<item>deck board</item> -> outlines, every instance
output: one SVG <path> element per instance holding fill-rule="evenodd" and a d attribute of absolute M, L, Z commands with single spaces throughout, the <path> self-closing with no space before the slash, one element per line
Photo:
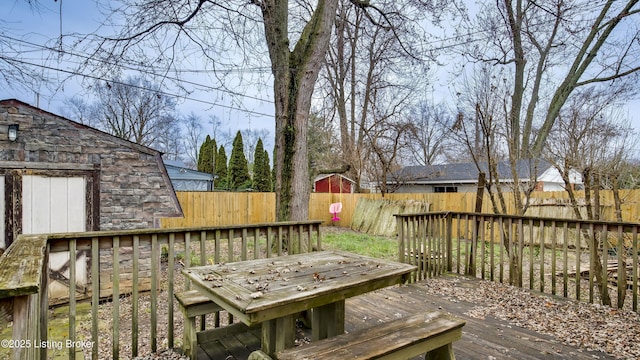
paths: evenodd
<path fill-rule="evenodd" d="M 615 358 L 607 354 L 564 345 L 549 336 L 519 327 L 502 320 L 491 317 L 479 319 L 464 314 L 474 308 L 474 304 L 461 301 L 452 302 L 439 296 L 428 294 L 424 288 L 424 283 L 419 282 L 411 285 L 396 286 L 348 299 L 346 303 L 345 330 L 348 332 L 421 311 L 442 311 L 451 313 L 465 320 L 462 339 L 454 343 L 454 352 L 458 360 L 487 359 L 516 359 L 520 360 L 537 359 L 564 359 L 589 360 L 600 359 L 607 360 Z M 251 351 L 259 348 L 259 339 L 255 335 L 243 336 L 238 335 L 232 341 L 214 342 L 202 345 L 198 353 L 198 360 L 222 359 L 231 354 L 231 359 L 244 360 Z M 311 337 L 308 330 L 308 334 L 300 332 L 299 337 L 304 336 Z M 474 281 L 470 280 L 467 286 L 474 286 Z M 226 345 L 230 349 L 219 349 Z M 219 357 L 225 353 L 225 357 Z"/>

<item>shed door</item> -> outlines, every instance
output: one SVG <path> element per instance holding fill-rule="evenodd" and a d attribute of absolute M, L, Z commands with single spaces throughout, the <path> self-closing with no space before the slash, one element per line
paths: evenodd
<path fill-rule="evenodd" d="M 22 233 L 27 234 L 67 232 L 84 232 L 86 227 L 85 182 L 84 177 L 47 177 L 31 175 L 24 175 L 23 179 L 22 196 Z"/>
<path fill-rule="evenodd" d="M 22 189 L 22 234 L 30 234 L 67 232 L 81 232 L 85 231 L 87 221 L 85 204 L 86 188 L 84 177 L 49 177 L 30 175 L 24 175 Z M 55 303 L 68 301 L 69 295 L 69 261 L 70 257 L 68 252 L 51 253 L 49 259 L 50 279 L 56 280 L 49 283 L 49 298 Z M 76 287 L 81 291 L 88 282 L 87 257 L 83 251 L 79 251 L 76 255 Z"/>

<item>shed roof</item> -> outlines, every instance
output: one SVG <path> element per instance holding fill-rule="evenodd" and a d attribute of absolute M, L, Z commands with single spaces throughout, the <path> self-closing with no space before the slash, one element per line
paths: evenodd
<path fill-rule="evenodd" d="M 165 165 L 170 178 L 176 180 L 185 180 L 208 181 L 214 181 L 213 175 L 208 173 L 202 172 L 188 168 L 185 164 L 179 161 L 168 160 L 164 160 Z"/>

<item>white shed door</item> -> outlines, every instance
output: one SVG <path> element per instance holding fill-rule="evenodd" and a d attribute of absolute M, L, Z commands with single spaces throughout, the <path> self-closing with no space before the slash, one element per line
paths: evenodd
<path fill-rule="evenodd" d="M 31 175 L 24 175 L 23 179 L 22 198 L 22 233 L 29 234 L 67 232 L 84 232 L 86 227 L 85 186 L 85 180 L 81 177 L 47 177 Z"/>
<path fill-rule="evenodd" d="M 86 227 L 85 188 L 85 180 L 81 177 L 47 177 L 31 175 L 24 175 L 22 186 L 22 234 L 31 234 L 67 232 L 84 232 Z M 51 271 L 56 272 L 62 277 L 69 279 L 69 261 L 70 257 L 68 252 L 50 254 L 49 265 Z M 68 280 L 62 282 L 58 281 L 49 282 L 49 299 L 69 299 Z M 86 285 L 88 276 L 86 269 L 87 257 L 83 254 L 79 254 L 77 258 L 76 273 L 76 285 Z"/>

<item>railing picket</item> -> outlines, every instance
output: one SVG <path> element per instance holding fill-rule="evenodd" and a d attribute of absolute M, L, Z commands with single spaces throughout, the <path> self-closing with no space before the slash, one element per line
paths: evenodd
<path fill-rule="evenodd" d="M 207 265 L 206 243 L 207 239 L 207 231 L 203 230 L 200 233 L 200 244 L 199 242 L 200 250 L 200 264 L 203 265 Z M 206 315 L 201 315 L 200 318 L 199 328 L 200 332 L 205 330 L 206 320 Z"/>
<path fill-rule="evenodd" d="M 594 284 L 595 266 L 594 262 L 597 254 L 597 250 L 594 244 L 596 244 L 595 239 L 595 232 L 594 225 L 590 223 L 589 230 L 589 238 L 590 243 L 589 245 L 590 253 L 590 257 L 589 284 L 589 303 L 594 303 Z"/>
<path fill-rule="evenodd" d="M 74 344 L 76 340 L 76 332 L 75 334 L 76 326 L 76 272 L 77 268 L 76 263 L 77 256 L 76 251 L 76 239 L 70 239 L 69 242 L 69 326 L 68 330 L 69 340 Z M 68 349 L 70 359 L 74 359 L 76 350 L 74 346 L 70 346 Z"/>
<path fill-rule="evenodd" d="M 260 235 L 260 228 L 255 228 L 254 231 L 254 259 L 258 259 L 260 258 L 260 254 L 261 252 L 259 243 Z"/>
<path fill-rule="evenodd" d="M 563 226 L 563 284 L 563 297 L 568 298 L 568 273 L 569 269 L 568 268 L 568 241 L 569 237 L 568 228 L 568 224 L 566 221 Z"/>
<path fill-rule="evenodd" d="M 545 275 L 544 277 L 545 271 L 545 250 L 546 246 L 545 235 L 545 222 L 540 220 L 539 227 L 540 231 L 538 245 L 539 243 L 540 263 L 540 267 L 539 271 L 540 275 L 540 291 L 543 292 L 545 291 Z"/>
<path fill-rule="evenodd" d="M 221 233 L 220 229 L 215 231 L 214 240 L 214 262 L 217 264 L 221 262 L 221 256 L 220 252 L 221 244 Z"/>
<path fill-rule="evenodd" d="M 494 217 L 491 217 L 490 228 L 489 240 L 490 248 L 489 246 L 490 266 L 490 279 L 491 281 L 495 281 L 495 274 L 494 270 L 495 264 L 495 243 L 494 239 L 495 235 L 495 221 Z"/>
<path fill-rule="evenodd" d="M 93 237 L 91 240 L 91 275 L 92 297 L 91 305 L 92 323 L 91 333 L 92 341 L 92 360 L 98 360 L 99 352 L 99 336 L 98 332 L 99 328 L 98 319 L 98 310 L 100 295 L 100 259 L 99 238 Z"/>
<path fill-rule="evenodd" d="M 267 258 L 271 258 L 272 256 L 272 238 L 273 236 L 272 231 L 272 227 L 270 226 L 268 226 L 266 230 L 266 254 Z"/>
<path fill-rule="evenodd" d="M 638 311 L 638 279 L 639 273 L 638 258 L 638 226 L 633 226 L 632 231 L 632 285 L 632 289 L 633 293 L 632 298 L 632 307 L 633 311 Z"/>
<path fill-rule="evenodd" d="M 228 253 L 228 262 L 233 262 L 234 260 L 234 256 L 233 258 L 234 253 L 233 248 L 234 250 L 234 231 L 233 229 L 229 229 L 227 233 L 228 233 L 228 245 L 227 249 Z"/>
<path fill-rule="evenodd" d="M 453 252 L 452 245 L 453 247 L 452 240 L 452 215 L 447 213 L 445 221 L 446 230 L 445 232 L 446 242 L 445 247 L 446 245 L 446 271 L 451 272 L 452 270 L 452 250 Z"/>
<path fill-rule="evenodd" d="M 189 267 L 192 265 L 191 260 L 192 256 L 191 251 L 191 233 L 187 231 L 184 235 L 184 263 L 185 267 Z M 184 286 L 185 290 L 190 290 L 190 281 L 186 278 L 185 281 Z M 174 236 L 174 247 L 175 245 L 175 234 Z M 170 277 L 170 281 L 172 281 L 173 277 Z M 170 273 L 174 272 L 170 270 Z M 199 264 L 202 265 L 204 264 Z"/>
<path fill-rule="evenodd" d="M 300 240 L 301 248 L 302 246 L 304 237 L 305 231 L 304 233 L 304 228 L 302 224 L 299 224 L 298 227 L 298 235 Z M 312 244 L 311 240 L 312 240 L 310 236 L 307 239 L 306 248 L 305 252 L 309 252 L 313 251 Z"/>
<path fill-rule="evenodd" d="M 278 227 L 277 232 L 277 252 L 278 256 L 281 256 L 282 254 L 283 242 L 283 231 L 282 227 Z"/>
<path fill-rule="evenodd" d="M 159 263 L 160 259 L 158 245 L 158 234 L 153 234 L 151 238 L 151 248 L 152 246 L 151 255 L 151 292 L 150 296 L 151 306 L 151 326 L 150 332 L 151 340 L 151 352 L 157 352 L 157 315 L 158 279 L 157 275 L 159 271 Z"/>
<path fill-rule="evenodd" d="M 499 281 L 500 283 L 504 283 L 504 254 L 506 249 L 504 235 L 505 235 L 504 222 L 503 217 L 500 217 L 499 220 L 498 224 L 499 228 L 499 237 L 500 245 L 499 249 L 500 253 L 500 262 Z"/>
<path fill-rule="evenodd" d="M 247 229 L 243 228 L 241 232 L 241 260 L 244 261 L 248 259 L 247 253 L 248 241 L 248 236 Z"/>
<path fill-rule="evenodd" d="M 620 310 L 623 306 L 627 288 L 626 263 L 623 258 L 624 256 L 625 248 L 622 227 L 621 225 L 618 225 L 617 252 L 618 273 L 617 274 L 617 288 L 618 292 L 617 301 L 617 306 Z"/>
<path fill-rule="evenodd" d="M 317 245 L 318 251 L 322 251 L 323 250 L 322 241 L 322 236 L 319 224 L 318 226 L 316 226 Z"/>
<path fill-rule="evenodd" d="M 552 219 L 551 226 L 551 283 L 551 294 L 556 295 L 557 278 L 556 273 L 557 275 L 556 269 L 557 271 L 556 265 L 557 249 L 557 244 L 556 221 Z"/>
<path fill-rule="evenodd" d="M 168 315 L 168 326 L 167 330 L 168 334 L 168 342 L 169 348 L 173 348 L 174 328 L 174 315 L 173 317 L 174 309 L 174 280 L 175 258 L 175 233 L 169 233 L 168 254 L 169 255 L 168 262 L 168 292 L 167 296 L 169 300 L 168 303 Z M 188 233 L 185 236 L 185 241 L 189 238 Z M 187 249 L 185 246 L 185 254 L 187 253 Z M 185 259 L 188 265 L 189 259 Z"/>
<path fill-rule="evenodd" d="M 608 234 L 608 228 L 606 224 L 604 224 L 603 227 L 602 235 L 601 239 L 603 246 L 602 245 L 603 250 L 602 255 L 602 277 L 604 280 L 602 285 L 602 289 L 603 297 L 608 297 L 608 288 L 607 284 L 608 272 L 608 253 L 609 249 Z"/>
<path fill-rule="evenodd" d="M 524 222 L 523 218 L 519 218 L 517 224 L 517 230 L 518 228 L 517 237 L 518 243 L 517 260 L 517 264 L 521 266 L 523 265 L 524 249 Z M 518 276 L 517 283 L 519 287 L 523 287 L 523 281 L 524 271 L 523 267 L 521 267 L 518 272 Z"/>
<path fill-rule="evenodd" d="M 132 345 L 132 356 L 137 358 L 138 354 L 139 318 L 139 279 L 140 243 L 140 239 L 138 235 L 134 235 L 132 244 L 133 250 L 133 259 L 132 270 L 133 274 L 132 293 L 132 339 L 131 337 Z"/>
<path fill-rule="evenodd" d="M 533 219 L 529 219 L 529 242 L 528 246 L 529 252 L 529 289 L 533 290 L 534 286 L 534 242 L 533 235 L 534 237 L 533 224 Z"/>
<path fill-rule="evenodd" d="M 200 240 L 199 244 L 200 250 L 200 264 L 203 265 L 207 265 L 206 243 L 207 237 L 207 231 L 203 230 L 200 233 Z"/>
<path fill-rule="evenodd" d="M 581 239 L 582 235 L 581 232 L 580 223 L 576 223 L 576 243 L 575 247 L 576 257 L 576 278 L 575 285 L 576 289 L 575 291 L 577 300 L 580 301 L 581 297 Z"/>
<path fill-rule="evenodd" d="M 457 244 L 456 253 L 456 273 L 460 274 L 461 268 L 460 266 L 461 262 L 461 215 L 457 213 L 456 218 L 456 227 L 457 233 L 456 240 Z"/>
<path fill-rule="evenodd" d="M 508 254 L 507 252 L 508 257 L 509 279 L 509 284 L 515 284 L 517 279 L 513 279 L 515 275 L 512 270 L 514 265 L 513 264 L 514 257 L 517 258 L 517 249 L 515 241 L 513 234 L 513 229 L 514 225 L 512 219 L 509 219 L 508 224 L 509 230 L 508 235 L 509 241 Z"/>
<path fill-rule="evenodd" d="M 120 244 L 119 246 L 120 236 L 115 236 L 112 241 L 113 261 L 112 297 L 112 301 L 113 309 L 112 314 L 113 318 L 112 339 L 112 358 L 115 360 L 119 359 L 119 343 L 120 329 L 119 322 L 120 318 L 119 311 L 120 302 L 119 295 L 120 297 L 119 288 L 119 271 L 120 265 L 119 258 Z"/>

